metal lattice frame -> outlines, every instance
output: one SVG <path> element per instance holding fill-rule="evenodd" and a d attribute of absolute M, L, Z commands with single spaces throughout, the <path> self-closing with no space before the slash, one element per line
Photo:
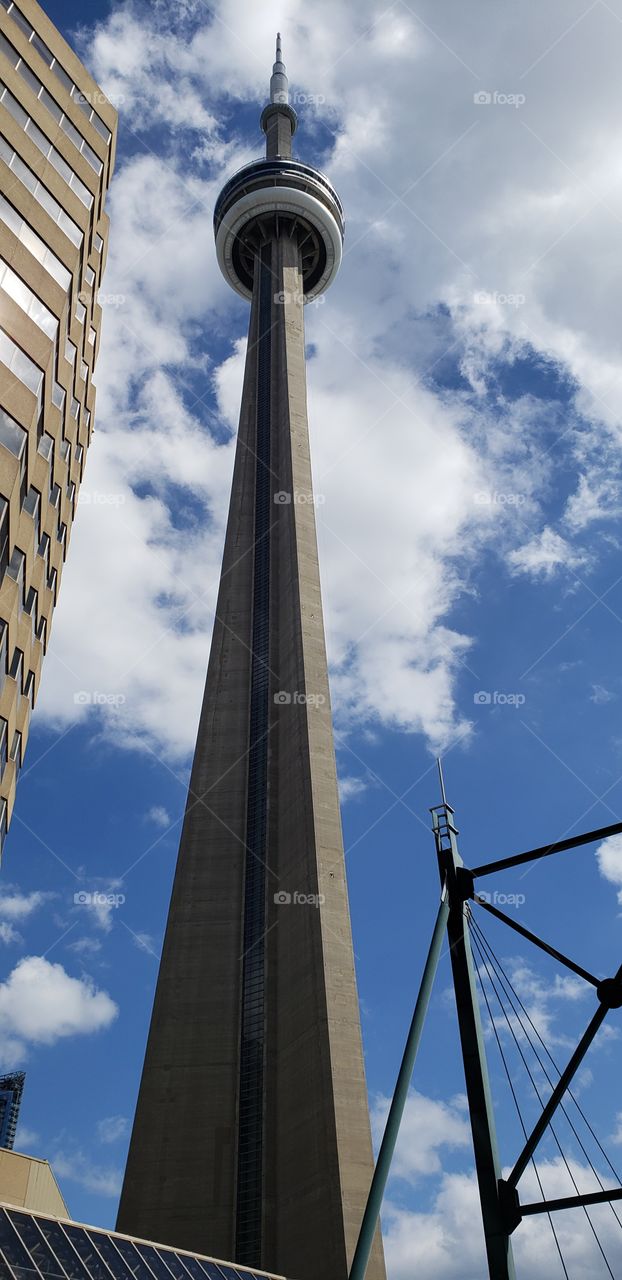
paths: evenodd
<path fill-rule="evenodd" d="M 464 866 L 458 848 L 454 812 L 446 799 L 442 771 L 439 761 L 442 803 L 431 810 L 442 891 L 441 901 L 397 1084 L 389 1113 L 349 1279 L 364 1280 L 372 1242 L 380 1211 L 444 937 L 447 932 L 456 998 L 460 1036 L 490 1280 L 516 1280 L 510 1237 L 524 1217 L 569 1208 L 583 1207 L 622 1199 L 622 1187 L 521 1205 L 517 1185 L 609 1010 L 622 1007 L 622 964 L 613 977 L 600 979 L 481 897 L 475 891 L 475 879 L 622 833 L 622 822 L 614 824 L 469 869 Z M 506 1180 L 501 1175 L 469 928 L 469 901 L 473 901 L 593 986 L 599 1004 Z"/>

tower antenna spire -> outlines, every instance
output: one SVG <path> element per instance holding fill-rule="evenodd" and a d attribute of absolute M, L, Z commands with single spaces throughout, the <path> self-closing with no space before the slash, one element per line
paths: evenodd
<path fill-rule="evenodd" d="M 276 43 L 276 58 L 274 64 L 270 84 L 270 99 L 271 103 L 289 103 L 289 85 L 285 67 L 282 58 L 282 53 L 281 34 L 277 32 Z"/>

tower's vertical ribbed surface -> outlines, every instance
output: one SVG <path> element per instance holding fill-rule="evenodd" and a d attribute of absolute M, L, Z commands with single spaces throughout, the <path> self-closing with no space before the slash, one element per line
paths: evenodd
<path fill-rule="evenodd" d="M 252 292 L 249 340 L 229 518 L 207 681 L 175 880 L 118 1221 L 121 1231 L 275 1271 L 294 1280 L 346 1280 L 371 1179 L 372 1155 L 338 800 L 317 552 L 306 404 L 303 295 L 326 287 L 339 262 L 329 221 L 335 193 L 320 175 L 289 159 L 295 115 L 275 93 L 262 121 L 268 137 L 268 160 L 248 167 L 225 188 L 219 246 L 220 263 L 241 291 Z M 385 1280 L 382 1248 L 378 1239 L 368 1278 Z M 275 73 L 285 78 L 278 51 Z"/>

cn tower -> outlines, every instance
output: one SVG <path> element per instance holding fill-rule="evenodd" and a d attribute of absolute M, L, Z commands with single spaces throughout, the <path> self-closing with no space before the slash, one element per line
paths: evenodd
<path fill-rule="evenodd" d="M 328 290 L 340 267 L 344 229 L 343 208 L 331 183 L 316 169 L 291 158 L 296 123 L 278 36 L 276 58 L 261 126 L 266 136 L 266 157 L 244 167 L 224 185 L 213 214 L 220 271 L 235 291 L 250 302 L 250 325 L 231 498 L 207 678 L 168 920 L 119 1213 L 117 1230 L 274 1272 L 295 1280 L 347 1280 L 372 1176 L 373 1163 L 337 785 L 316 536 L 306 397 L 304 304 Z M 376 1239 L 366 1280 L 386 1280 L 380 1237 Z"/>

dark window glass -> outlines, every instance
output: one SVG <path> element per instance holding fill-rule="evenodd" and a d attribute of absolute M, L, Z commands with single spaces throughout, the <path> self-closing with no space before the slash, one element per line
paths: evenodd
<path fill-rule="evenodd" d="M 32 90 L 36 96 L 37 96 L 41 87 L 41 83 L 38 77 L 33 73 L 28 65 L 22 60 L 17 68 L 20 76 L 22 77 Z"/>
<path fill-rule="evenodd" d="M 29 37 L 33 29 L 30 23 L 25 18 L 17 7 L 15 5 L 11 12 L 11 16 L 19 28 Z"/>
<path fill-rule="evenodd" d="M 176 1280 L 189 1280 L 189 1274 L 184 1265 L 183 1259 L 171 1252 L 167 1251 L 157 1251 L 166 1263 Z"/>
<path fill-rule="evenodd" d="M 34 47 L 49 67 L 53 59 L 53 55 L 49 49 L 36 33 L 32 37 L 31 42 Z"/>
<path fill-rule="evenodd" d="M 38 1273 L 32 1261 L 10 1222 L 6 1211 L 2 1210 L 0 1214 L 0 1248 L 15 1280 L 38 1280 Z"/>
<path fill-rule="evenodd" d="M 19 56 L 11 44 L 6 39 L 3 35 L 0 35 L 0 50 L 7 58 L 10 62 L 12 66 L 15 66 Z"/>
<path fill-rule="evenodd" d="M 60 1277 L 65 1280 L 63 1271 L 47 1243 L 42 1235 L 34 1218 L 29 1215 L 9 1210 L 9 1216 L 39 1270 L 43 1275 L 53 1277 Z"/>
<path fill-rule="evenodd" d="M 65 1230 L 71 1242 L 85 1264 L 91 1280 L 111 1280 L 111 1271 L 106 1265 L 84 1229 L 67 1224 Z"/>
<path fill-rule="evenodd" d="M 133 1243 L 123 1239 L 115 1237 L 115 1243 L 125 1262 L 131 1273 L 139 1280 L 153 1280 L 153 1276 L 143 1257 L 142 1257 Z"/>
<path fill-rule="evenodd" d="M 9 556 L 9 510 L 8 503 L 5 498 L 0 498 L 0 583 L 8 566 Z"/>
<path fill-rule="evenodd" d="M 53 72 L 58 79 L 67 91 L 71 93 L 73 86 L 73 81 L 59 64 L 56 60 L 52 67 Z"/>
<path fill-rule="evenodd" d="M 171 1280 L 172 1273 L 168 1266 L 165 1264 L 167 1257 L 166 1253 L 159 1254 L 153 1246 L 136 1242 L 135 1247 L 148 1264 L 150 1270 L 156 1278 L 156 1280 Z"/>
<path fill-rule="evenodd" d="M 195 1257 L 184 1255 L 182 1259 L 184 1265 L 191 1276 L 195 1278 L 195 1280 L 205 1280 L 205 1273 Z"/>
<path fill-rule="evenodd" d="M 13 1274 L 11 1270 L 0 1254 L 0 1276 L 1 1280 L 13 1280 Z M 4 835 L 0 831 L 0 849 L 2 846 Z M 5 0 L 0 0 L 0 4 L 3 4 L 6 8 Z"/>
<path fill-rule="evenodd" d="M 120 1254 L 110 1237 L 102 1233 L 89 1231 L 87 1234 L 109 1268 L 116 1280 L 131 1280 L 131 1273 Z"/>
<path fill-rule="evenodd" d="M 42 1233 L 52 1248 L 56 1256 L 60 1261 L 67 1276 L 72 1280 L 89 1280 L 88 1272 L 68 1240 L 60 1223 L 41 1218 L 39 1224 Z"/>

